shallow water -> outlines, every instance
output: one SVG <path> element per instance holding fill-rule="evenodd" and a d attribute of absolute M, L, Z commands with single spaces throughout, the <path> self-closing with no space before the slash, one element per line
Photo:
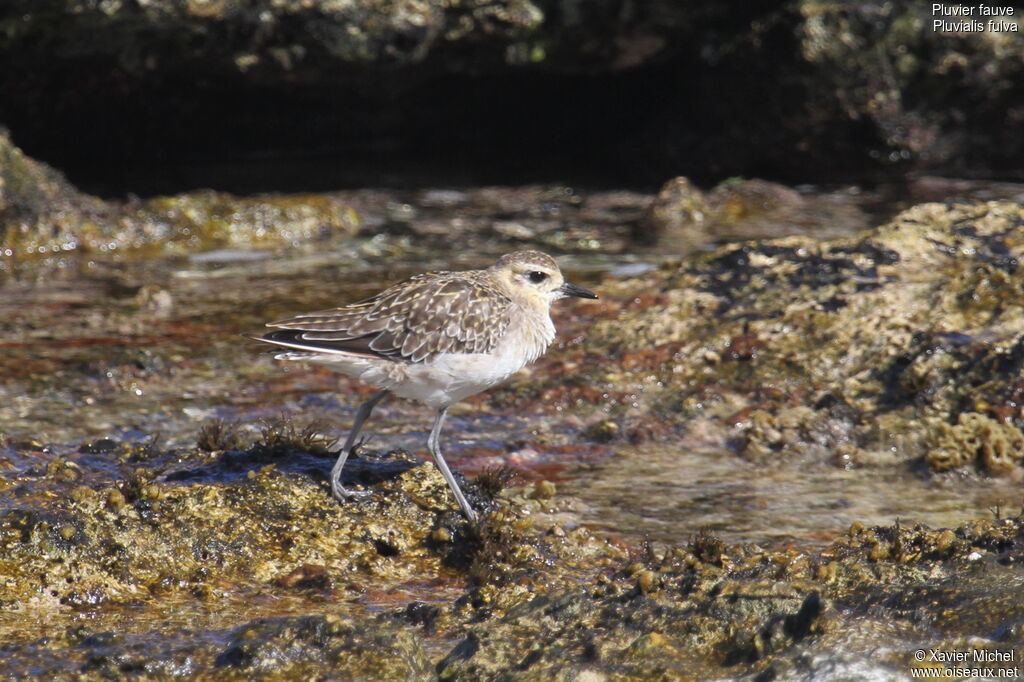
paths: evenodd
<path fill-rule="evenodd" d="M 691 449 L 682 444 L 616 448 L 615 456 L 574 478 L 564 489 L 587 505 L 581 517 L 592 527 L 633 538 L 642 536 L 659 543 L 683 544 L 706 526 L 727 542 L 827 544 L 857 520 L 866 525 L 890 525 L 897 521 L 906 526 L 954 527 L 968 519 L 989 517 L 1000 509 L 1008 516 L 1017 513 L 1024 501 L 1018 483 L 999 479 L 970 479 L 953 476 L 926 476 L 895 467 L 891 468 L 846 470 L 825 464 L 764 466 L 743 460 L 729 450 Z"/>

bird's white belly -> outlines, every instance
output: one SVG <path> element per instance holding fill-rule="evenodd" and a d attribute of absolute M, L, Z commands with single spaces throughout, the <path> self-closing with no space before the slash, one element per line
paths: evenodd
<path fill-rule="evenodd" d="M 455 353 L 442 353 L 423 363 L 410 364 L 381 359 L 339 354 L 308 356 L 304 359 L 321 363 L 335 370 L 360 379 L 370 385 L 386 389 L 399 396 L 424 403 L 436 409 L 450 405 L 504 381 L 544 352 L 554 336 L 554 326 L 546 316 L 535 326 L 519 325 L 503 338 L 493 352 L 473 354 Z"/>
<path fill-rule="evenodd" d="M 450 405 L 505 381 L 524 366 L 527 360 L 525 356 L 512 357 L 507 354 L 443 354 L 424 364 L 407 366 L 406 371 L 408 378 L 392 387 L 392 392 L 400 396 L 423 402 L 435 408 Z"/>

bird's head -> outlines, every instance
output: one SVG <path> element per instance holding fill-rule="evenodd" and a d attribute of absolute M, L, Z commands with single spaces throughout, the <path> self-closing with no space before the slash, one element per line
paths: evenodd
<path fill-rule="evenodd" d="M 596 299 L 597 295 L 585 288 L 565 281 L 563 276 L 555 260 L 546 254 L 536 251 L 521 251 L 505 255 L 489 268 L 493 276 L 515 295 L 520 296 L 531 302 L 548 305 L 553 301 L 566 297 L 574 297 Z"/>

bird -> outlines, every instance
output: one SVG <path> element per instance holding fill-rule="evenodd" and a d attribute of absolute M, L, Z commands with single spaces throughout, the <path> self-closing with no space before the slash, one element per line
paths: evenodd
<path fill-rule="evenodd" d="M 341 482 L 342 469 L 373 409 L 388 393 L 422 403 L 436 411 L 426 446 L 466 518 L 473 524 L 479 520 L 445 462 L 438 440 L 449 408 L 457 402 L 501 383 L 545 353 L 557 334 L 549 313 L 552 302 L 567 297 L 598 299 L 594 292 L 565 280 L 555 260 L 545 253 L 529 250 L 506 254 L 484 269 L 461 271 L 435 271 L 416 275 L 363 300 L 340 307 L 305 313 L 266 324 L 273 330 L 251 338 L 289 350 L 276 354 L 278 360 L 314 362 L 379 389 L 357 409 L 351 428 L 330 473 L 331 495 L 342 503 L 371 493 L 346 489 Z"/>

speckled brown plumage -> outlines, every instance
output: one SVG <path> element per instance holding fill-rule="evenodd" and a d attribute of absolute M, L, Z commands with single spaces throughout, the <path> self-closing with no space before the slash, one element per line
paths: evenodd
<path fill-rule="evenodd" d="M 297 344 L 305 342 L 311 350 L 356 352 L 399 361 L 416 363 L 428 361 L 439 353 L 484 353 L 491 352 L 509 325 L 512 301 L 483 276 L 483 271 L 468 272 L 435 272 L 418 275 L 363 301 L 347 306 L 303 314 L 268 325 L 288 331 L 268 333 L 269 339 L 286 339 Z"/>

